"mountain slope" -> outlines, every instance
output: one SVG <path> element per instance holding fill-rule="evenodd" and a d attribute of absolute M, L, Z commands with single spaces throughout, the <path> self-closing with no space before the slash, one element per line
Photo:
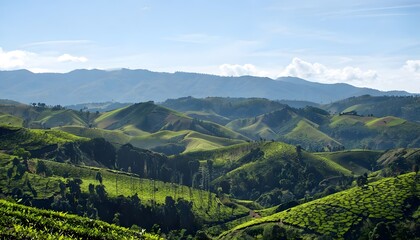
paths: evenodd
<path fill-rule="evenodd" d="M 386 178 L 373 183 L 370 183 L 368 187 L 357 187 L 306 203 L 297 206 L 270 216 L 257 219 L 244 223 L 221 235 L 219 239 L 230 238 L 235 238 L 239 239 L 244 238 L 249 234 L 258 233 L 255 228 L 261 229 L 269 224 L 276 223 L 282 228 L 286 228 L 286 226 L 291 226 L 298 230 L 301 235 L 305 235 L 312 238 L 319 238 L 323 235 L 337 239 L 349 238 L 360 234 L 360 227 L 362 222 L 368 219 L 372 222 L 386 221 L 384 222 L 399 221 L 413 217 L 418 218 L 418 212 L 416 217 L 412 212 L 418 211 L 420 194 L 420 184 L 417 179 L 415 173 L 410 173 L 394 178 Z"/>
<path fill-rule="evenodd" d="M 362 116 L 352 113 L 348 113 L 337 115 L 332 115 L 325 111 L 318 108 L 308 106 L 302 109 L 296 109 L 287 107 L 252 118 L 238 119 L 232 121 L 225 126 L 231 129 L 255 140 L 261 139 L 272 139 L 300 145 L 306 149 L 313 151 L 324 150 L 336 150 L 344 147 L 348 149 L 357 148 L 380 149 L 386 149 L 398 147 L 420 147 L 420 124 L 403 119 L 391 116 L 382 117 Z"/>
<path fill-rule="evenodd" d="M 142 103 L 134 104 L 130 106 L 105 113 L 95 120 L 96 126 L 103 129 L 115 130 L 116 129 L 124 129 L 131 126 L 145 132 L 151 133 L 155 133 L 162 130 L 178 131 L 183 130 L 193 130 L 204 134 L 221 137 L 246 140 L 247 138 L 224 127 L 211 122 L 201 121 L 191 118 L 169 109 L 156 105 L 152 102 Z"/>
<path fill-rule="evenodd" d="M 186 98 L 172 99 L 168 99 L 160 105 L 188 114 L 186 115 L 195 116 L 200 119 L 211 118 L 208 116 L 212 116 L 213 120 L 224 125 L 230 121 L 240 118 L 248 118 L 258 116 L 285 107 L 285 105 L 278 102 L 262 98 L 232 98 L 212 97 L 202 98 L 184 97 Z"/>
<path fill-rule="evenodd" d="M 359 88 L 345 84 L 323 84 L 311 82 L 296 78 L 286 77 L 275 80 L 267 78 L 247 76 L 237 77 L 225 77 L 202 74 L 177 72 L 173 73 L 160 73 L 143 70 L 131 70 L 125 69 L 110 71 L 104 71 L 96 70 L 77 70 L 67 73 L 33 73 L 26 70 L 8 71 L 0 71 L 0 94 L 2 98 L 15 99 L 22 102 L 45 102 L 65 105 L 74 104 L 74 98 L 81 102 L 103 102 L 114 100 L 121 102 L 160 101 L 188 96 L 199 97 L 217 96 L 224 97 L 257 97 L 273 99 L 303 100 L 319 103 L 326 103 L 340 99 L 367 94 L 374 95 L 409 95 L 405 92 L 382 92 L 373 89 Z"/>
<path fill-rule="evenodd" d="M 240 199 L 248 199 L 253 200 L 264 206 L 272 206 L 303 198 L 305 194 L 314 195 L 322 192 L 329 186 L 339 187 L 337 180 L 322 186 L 318 184 L 326 179 L 333 177 L 346 185 L 351 177 L 351 171 L 347 169 L 327 158 L 321 157 L 305 151 L 300 151 L 294 146 L 288 144 L 277 142 L 259 142 L 257 143 L 249 143 L 221 148 L 220 149 L 182 154 L 179 158 L 212 162 L 211 186 L 215 189 L 221 187 L 226 194 L 230 194 Z M 305 190 L 312 189 L 308 192 Z"/>
<path fill-rule="evenodd" d="M 326 110 L 337 113 L 355 111 L 361 115 L 371 115 L 379 117 L 394 116 L 406 119 L 411 121 L 420 122 L 420 96 L 410 96 L 406 97 L 398 96 L 376 96 L 364 95 L 359 97 L 353 97 L 322 106 Z"/>
<path fill-rule="evenodd" d="M 159 236 L 137 231 L 100 221 L 65 213 L 39 209 L 25 206 L 13 203 L 0 199 L 0 237 L 6 239 L 95 239 L 160 239 Z"/>

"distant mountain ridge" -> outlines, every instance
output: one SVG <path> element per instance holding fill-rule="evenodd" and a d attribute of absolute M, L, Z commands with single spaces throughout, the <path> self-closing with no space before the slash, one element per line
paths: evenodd
<path fill-rule="evenodd" d="M 24 103 L 35 102 L 42 102 L 66 105 L 87 102 L 104 102 L 112 100 L 122 102 L 163 101 L 170 98 L 176 98 L 188 96 L 199 98 L 211 96 L 226 97 L 256 97 L 277 100 L 281 99 L 307 101 L 319 103 L 326 103 L 354 96 L 359 96 L 368 94 L 374 96 L 391 95 L 406 96 L 411 94 L 404 91 L 394 91 L 384 92 L 373 89 L 356 87 L 346 84 L 323 84 L 292 77 L 282 77 L 275 80 L 264 77 L 245 76 L 237 77 L 226 77 L 206 74 L 178 72 L 172 73 L 163 73 L 144 70 L 133 70 L 125 69 L 108 71 L 95 69 L 91 70 L 82 69 L 64 73 L 33 73 L 27 70 L 0 71 L 0 94 L 2 98 L 13 99 Z"/>

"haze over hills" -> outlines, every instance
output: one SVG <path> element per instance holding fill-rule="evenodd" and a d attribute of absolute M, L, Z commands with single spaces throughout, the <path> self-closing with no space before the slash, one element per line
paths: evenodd
<path fill-rule="evenodd" d="M 27 70 L 0 71 L 0 95 L 4 98 L 11 99 L 26 103 L 33 102 L 45 102 L 49 104 L 58 104 L 65 105 L 88 102 L 103 102 L 113 100 L 121 102 L 163 101 L 169 98 L 176 98 L 188 96 L 199 97 L 217 96 L 222 97 L 259 97 L 271 99 L 282 99 L 308 101 L 319 103 L 326 103 L 350 97 L 368 94 L 373 96 L 392 95 L 398 95 L 405 96 L 410 94 L 404 91 L 397 91 L 383 92 L 373 89 L 356 87 L 346 84 L 324 84 L 312 82 L 293 77 L 282 77 L 275 80 L 269 78 L 248 76 L 234 77 L 225 77 L 213 75 L 180 72 L 172 73 L 163 73 L 144 70 L 132 70 L 126 69 L 107 71 L 94 69 L 90 70 L 81 69 L 65 73 L 33 73 Z"/>

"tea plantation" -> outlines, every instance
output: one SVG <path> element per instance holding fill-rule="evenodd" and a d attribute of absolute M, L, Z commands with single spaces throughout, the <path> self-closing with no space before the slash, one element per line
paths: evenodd
<path fill-rule="evenodd" d="M 343 239 L 348 237 L 356 227 L 360 227 L 360 223 L 368 218 L 374 222 L 385 221 L 398 221 L 408 217 L 409 218 L 416 217 L 409 215 L 419 207 L 420 187 L 420 178 L 414 173 L 409 173 L 393 178 L 386 178 L 362 187 L 357 187 L 321 198 L 266 217 L 255 219 L 238 226 L 220 235 L 219 239 L 230 238 L 240 235 L 249 228 L 257 226 L 264 227 L 265 224 L 275 223 L 280 226 L 291 226 L 301 230 L 305 233 L 321 236 L 327 236 L 337 239 Z"/>
<path fill-rule="evenodd" d="M 58 239 L 62 240 L 67 239 L 161 239 L 157 236 L 146 233 L 142 230 L 136 231 L 97 220 L 82 217 L 75 215 L 29 207 L 9 202 L 5 200 L 0 200 L 0 238 L 5 239 Z"/>

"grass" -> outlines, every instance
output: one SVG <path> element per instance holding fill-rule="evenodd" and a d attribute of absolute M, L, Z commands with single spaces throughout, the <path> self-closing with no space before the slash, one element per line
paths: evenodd
<path fill-rule="evenodd" d="M 231 208 L 223 205 L 220 206 L 220 211 L 217 210 L 218 206 L 217 196 L 213 193 L 181 185 L 154 180 L 140 178 L 133 174 L 131 175 L 127 173 L 113 170 L 89 167 L 78 166 L 50 161 L 38 160 L 39 161 L 44 161 L 58 179 L 64 180 L 63 175 L 67 178 L 79 178 L 83 180 L 81 187 L 83 192 L 88 192 L 88 188 L 89 184 L 99 184 L 95 178 L 98 171 L 103 175 L 103 183 L 107 192 L 110 197 L 116 197 L 120 195 L 127 196 L 131 196 L 137 193 L 142 202 L 146 204 L 150 204 L 154 201 L 158 204 L 164 204 L 166 196 L 170 196 L 174 199 L 182 198 L 193 203 L 193 210 L 196 215 L 207 222 L 233 218 L 244 214 L 248 212 L 248 208 L 246 208 L 241 205 L 234 209 L 233 216 Z"/>
<path fill-rule="evenodd" d="M 360 175 L 365 174 L 363 173 L 372 171 L 372 168 L 375 168 L 377 164 L 376 160 L 380 157 L 383 152 L 382 151 L 362 150 L 345 150 L 347 151 L 330 152 L 314 153 L 318 156 L 321 156 L 330 160 L 349 170 L 355 174 Z"/>
<path fill-rule="evenodd" d="M 0 149 L 7 150 L 14 149 L 18 147 L 22 147 L 27 150 L 31 150 L 40 148 L 48 145 L 55 144 L 63 144 L 68 142 L 81 141 L 88 140 L 85 138 L 76 136 L 72 134 L 57 130 L 52 130 L 30 129 L 6 126 L 0 127 L 0 131 L 1 130 L 9 132 L 0 136 Z"/>
<path fill-rule="evenodd" d="M 40 116 L 37 117 L 36 121 L 33 121 L 33 123 L 39 124 L 42 126 L 53 127 L 57 126 L 72 125 L 83 126 L 87 126 L 87 124 L 84 119 L 82 119 L 81 115 L 82 113 L 71 110 L 64 109 L 64 110 L 53 111 L 49 110 L 43 111 Z"/>
<path fill-rule="evenodd" d="M 420 197 L 420 183 L 415 177 L 415 173 L 408 173 L 395 178 L 386 178 L 370 184 L 368 188 L 355 187 L 326 197 L 302 204 L 287 210 L 274 214 L 270 216 L 252 220 L 235 227 L 219 236 L 220 239 L 227 238 L 232 234 L 237 234 L 234 232 L 242 231 L 253 226 L 271 223 L 277 223 L 292 226 L 313 232 L 320 235 L 329 236 L 338 239 L 342 239 L 346 237 L 355 226 L 365 219 L 369 219 L 381 221 L 389 221 L 403 219 L 406 208 L 405 201 L 412 196 Z"/>
<path fill-rule="evenodd" d="M 23 123 L 23 120 L 20 118 L 9 114 L 1 113 L 0 114 L 0 125 L 13 126 L 18 127 L 22 127 Z"/>
<path fill-rule="evenodd" d="M 79 166 L 45 160 L 35 159 L 29 160 L 29 172 L 25 172 L 20 178 L 16 177 L 17 169 L 13 166 L 12 159 L 16 156 L 0 153 L 0 191 L 5 194 L 12 195 L 13 189 L 18 188 L 22 189 L 23 193 L 32 196 L 36 193 L 35 199 L 42 199 L 49 198 L 59 192 L 59 182 L 72 178 L 79 178 L 83 181 L 81 187 L 83 192 L 88 193 L 89 184 L 99 185 L 99 183 L 96 179 L 97 172 L 101 172 L 104 185 L 109 197 L 116 197 L 120 195 L 127 196 L 131 196 L 137 193 L 143 204 L 150 205 L 154 202 L 158 204 L 164 204 L 166 196 L 170 196 L 174 199 L 182 198 L 193 203 L 193 210 L 196 215 L 205 222 L 209 223 L 217 221 L 224 221 L 242 216 L 248 213 L 249 209 L 240 204 L 236 204 L 234 210 L 220 202 L 214 193 L 189 187 L 182 185 L 154 180 L 140 178 L 133 174 L 113 170 L 83 166 Z M 34 173 L 37 165 L 38 161 L 43 161 L 52 172 L 54 176 L 46 177 Z M 8 177 L 7 173 L 10 168 L 12 172 L 11 178 Z"/>
<path fill-rule="evenodd" d="M 77 126 L 63 126 L 65 127 L 60 127 L 55 129 L 59 130 L 72 134 L 83 137 L 90 138 L 103 138 L 110 142 L 122 144 L 124 144 L 130 141 L 131 137 L 125 134 L 119 130 L 109 130 L 94 128 L 88 128 Z"/>
<path fill-rule="evenodd" d="M 351 125 L 360 124 L 364 125 L 366 123 L 375 119 L 374 117 L 365 117 L 349 115 L 337 115 L 333 116 L 329 125 L 332 128 L 336 128 L 345 125 Z"/>
<path fill-rule="evenodd" d="M 400 125 L 406 122 L 406 120 L 400 118 L 389 116 L 386 117 L 378 118 L 370 121 L 366 123 L 366 126 L 371 127 L 391 127 Z"/>
<path fill-rule="evenodd" d="M 31 207 L 21 205 L 0 199 L 0 238 L 11 239 L 57 239 L 61 240 L 68 239 L 160 239 L 159 236 L 149 234 L 142 231 L 136 231 L 97 220 L 81 217 L 80 216 L 47 210 L 43 210 Z"/>
<path fill-rule="evenodd" d="M 341 143 L 330 137 L 326 134 L 317 129 L 317 127 L 315 124 L 311 124 L 308 120 L 301 120 L 293 130 L 289 133 L 284 136 L 288 138 L 288 139 L 292 139 L 296 141 L 303 142 L 310 142 L 315 140 L 317 142 L 321 142 L 324 144 L 322 145 L 332 144 L 337 145 L 341 145 Z"/>

